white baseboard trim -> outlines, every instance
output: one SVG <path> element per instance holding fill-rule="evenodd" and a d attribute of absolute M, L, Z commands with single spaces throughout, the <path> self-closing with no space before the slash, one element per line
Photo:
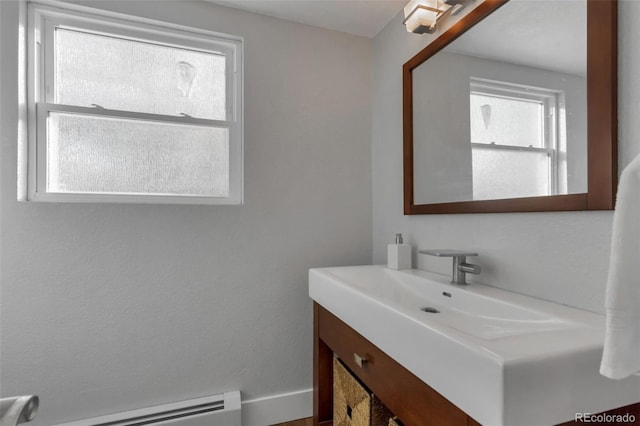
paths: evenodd
<path fill-rule="evenodd" d="M 267 426 L 279 423 L 295 420 L 312 416 L 313 410 L 312 396 L 313 394 L 312 389 L 270 396 L 246 401 L 242 401 L 242 426 Z"/>

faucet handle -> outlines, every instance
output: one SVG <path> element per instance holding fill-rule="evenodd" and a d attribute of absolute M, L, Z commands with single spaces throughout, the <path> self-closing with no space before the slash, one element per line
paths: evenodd
<path fill-rule="evenodd" d="M 482 271 L 482 270 L 481 266 L 467 263 L 461 263 L 458 265 L 458 269 L 460 272 L 467 273 L 475 275 L 479 275 Z"/>
<path fill-rule="evenodd" d="M 473 252 L 463 251 L 448 249 L 431 249 L 429 250 L 419 250 L 419 254 L 425 254 L 433 256 L 442 257 L 461 257 L 474 256 L 478 256 L 478 252 Z"/>

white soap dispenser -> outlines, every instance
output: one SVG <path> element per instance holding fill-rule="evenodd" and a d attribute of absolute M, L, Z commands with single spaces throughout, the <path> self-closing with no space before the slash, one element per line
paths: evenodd
<path fill-rule="evenodd" d="M 410 245 L 403 243 L 402 234 L 398 233 L 395 237 L 395 244 L 388 244 L 388 249 L 387 253 L 388 257 L 388 268 L 397 270 L 410 269 L 412 268 L 412 250 Z"/>

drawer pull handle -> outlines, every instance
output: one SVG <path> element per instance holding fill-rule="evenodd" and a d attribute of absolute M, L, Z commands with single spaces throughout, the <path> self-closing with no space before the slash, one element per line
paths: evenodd
<path fill-rule="evenodd" d="M 354 360 L 357 365 L 361 368 L 365 367 L 363 366 L 369 361 L 365 358 L 367 357 L 362 357 L 355 353 L 354 354 Z"/>

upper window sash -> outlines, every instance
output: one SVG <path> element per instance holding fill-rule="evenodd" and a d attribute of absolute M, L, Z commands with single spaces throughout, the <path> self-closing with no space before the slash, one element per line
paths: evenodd
<path fill-rule="evenodd" d="M 474 94 L 499 97 L 521 101 L 527 101 L 541 103 L 543 107 L 543 128 L 544 136 L 543 138 L 544 148 L 554 150 L 558 148 L 558 125 L 559 97 L 563 96 L 562 92 L 548 89 L 496 81 L 477 78 L 470 78 L 470 94 Z"/>
<path fill-rule="evenodd" d="M 207 53 L 223 55 L 227 58 L 225 74 L 226 102 L 226 111 L 227 121 L 235 121 L 239 118 L 237 77 L 240 57 L 239 41 L 208 35 L 202 38 L 196 33 L 188 32 L 172 28 L 165 28 L 136 22 L 134 27 L 126 21 L 104 16 L 97 16 L 87 13 L 60 9 L 36 3 L 29 3 L 29 18 L 30 34 L 37 35 L 31 44 L 33 49 L 32 60 L 33 79 L 36 83 L 36 89 L 30 101 L 35 102 L 55 103 L 55 29 L 60 28 L 154 44 Z"/>

